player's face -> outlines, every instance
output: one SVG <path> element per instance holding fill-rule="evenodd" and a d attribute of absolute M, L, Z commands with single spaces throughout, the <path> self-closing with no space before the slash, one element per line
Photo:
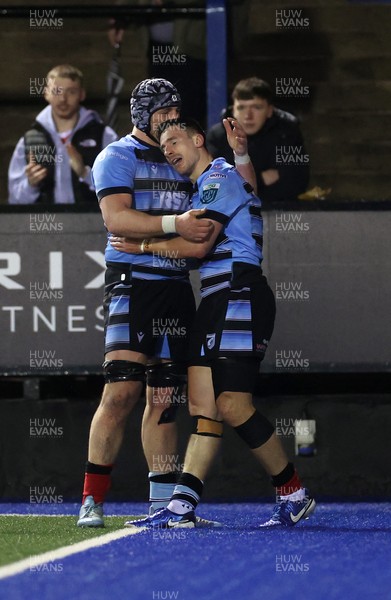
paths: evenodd
<path fill-rule="evenodd" d="M 45 100 L 51 105 L 54 116 L 63 119 L 71 119 L 79 112 L 80 104 L 85 98 L 85 91 L 81 86 L 80 81 L 74 81 L 68 78 L 57 77 L 53 79 L 49 79 L 47 86 L 45 89 Z"/>
<path fill-rule="evenodd" d="M 199 152 L 197 147 L 194 142 L 195 136 L 190 137 L 185 129 L 177 126 L 173 126 L 167 128 L 163 133 L 160 139 L 161 148 L 168 162 L 181 174 L 186 176 L 190 176 L 194 170 L 199 158 Z"/>
<path fill-rule="evenodd" d="M 155 132 L 157 131 L 160 124 L 168 120 L 173 120 L 179 118 L 179 112 L 178 107 L 167 107 L 158 110 L 152 114 L 150 122 L 151 126 L 151 131 L 155 138 L 156 137 Z"/>
<path fill-rule="evenodd" d="M 247 100 L 240 100 L 236 99 L 234 100 L 233 113 L 234 118 L 237 119 L 247 135 L 253 135 L 259 131 L 264 125 L 267 119 L 271 117 L 273 112 L 273 106 L 267 102 L 268 101 L 259 97 L 254 97 L 253 99 Z"/>

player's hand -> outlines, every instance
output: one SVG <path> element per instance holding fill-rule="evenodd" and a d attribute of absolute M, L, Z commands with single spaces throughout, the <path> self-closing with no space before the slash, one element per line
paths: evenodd
<path fill-rule="evenodd" d="M 85 175 L 85 170 L 86 168 L 82 156 L 71 143 L 66 144 L 66 149 L 68 153 L 70 161 L 70 165 L 72 169 L 76 174 L 79 178 L 83 178 Z"/>
<path fill-rule="evenodd" d="M 223 125 L 225 129 L 227 137 L 227 141 L 232 149 L 237 155 L 242 156 L 246 155 L 248 153 L 247 136 L 244 130 L 237 120 L 231 117 L 227 117 L 229 118 L 223 119 Z"/>
<path fill-rule="evenodd" d="M 37 164 L 34 154 L 30 151 L 29 158 L 29 162 L 26 167 L 25 171 L 28 181 L 31 186 L 36 187 L 45 179 L 48 173 L 47 169 L 39 164 Z"/>
<path fill-rule="evenodd" d="M 209 219 L 201 218 L 206 209 L 199 209 L 195 210 L 191 210 L 176 217 L 176 232 L 185 239 L 192 242 L 202 242 L 208 239 L 213 231 L 214 227 L 213 223 Z"/>
<path fill-rule="evenodd" d="M 120 252 L 124 252 L 134 254 L 141 254 L 140 240 L 134 240 L 130 238 L 116 236 L 110 235 L 109 241 L 112 247 L 116 250 Z"/>

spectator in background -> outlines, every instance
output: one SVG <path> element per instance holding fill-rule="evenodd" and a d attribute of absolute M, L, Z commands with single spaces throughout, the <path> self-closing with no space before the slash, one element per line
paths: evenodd
<path fill-rule="evenodd" d="M 293 115 L 277 108 L 273 104 L 273 95 L 269 84 L 262 80 L 254 77 L 238 81 L 233 91 L 232 97 L 233 101 L 232 114 L 238 121 L 243 128 L 248 137 L 248 152 L 257 174 L 258 193 L 263 202 L 274 201 L 292 201 L 307 188 L 309 177 L 308 157 L 305 152 L 304 145 L 297 118 Z M 224 126 L 220 123 L 213 126 L 209 131 L 207 137 L 207 146 L 214 158 L 221 156 L 233 165 L 233 154 L 227 143 Z"/>
<path fill-rule="evenodd" d="M 8 177 L 10 204 L 29 204 L 38 203 L 72 204 L 82 202 L 97 202 L 91 178 L 91 168 L 96 157 L 103 148 L 117 139 L 116 133 L 110 128 L 105 126 L 97 113 L 80 106 L 86 96 L 83 84 L 83 74 L 79 69 L 67 64 L 55 66 L 47 75 L 44 96 L 49 105 L 38 114 L 32 126 L 18 142 L 10 162 Z"/>

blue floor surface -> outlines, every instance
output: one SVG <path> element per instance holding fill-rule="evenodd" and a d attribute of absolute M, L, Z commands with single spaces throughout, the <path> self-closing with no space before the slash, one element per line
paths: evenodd
<path fill-rule="evenodd" d="M 203 504 L 199 511 L 201 516 L 219 520 L 227 524 L 224 529 L 216 530 L 147 531 L 62 560 L 50 570 L 31 571 L 0 581 L 0 598 L 15 600 L 28 598 L 40 600 L 169 600 L 343 600 L 391 600 L 391 503 L 334 503 L 318 505 L 312 518 L 290 529 L 260 529 L 257 525 L 271 515 L 271 504 Z M 22 507 L 29 512 L 76 514 L 78 506 L 70 504 L 42 506 L 0 504 L 0 513 L 22 512 Z M 145 504 L 106 504 L 106 514 L 142 514 L 146 508 Z"/>

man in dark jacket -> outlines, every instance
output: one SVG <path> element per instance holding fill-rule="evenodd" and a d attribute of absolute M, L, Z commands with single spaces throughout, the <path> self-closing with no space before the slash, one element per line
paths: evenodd
<path fill-rule="evenodd" d="M 235 86 L 232 96 L 233 100 L 232 115 L 239 121 L 248 137 L 248 151 L 256 172 L 259 196 L 264 202 L 273 201 L 291 201 L 296 199 L 298 195 L 306 190 L 309 178 L 309 158 L 305 152 L 302 135 L 300 131 L 297 118 L 291 114 L 273 106 L 273 96 L 270 86 L 263 80 L 254 77 L 242 80 Z M 233 164 L 233 154 L 227 143 L 225 130 L 222 124 L 216 124 L 208 131 L 207 142 L 208 149 L 214 157 L 222 156 L 229 162 Z"/>
<path fill-rule="evenodd" d="M 61 204 L 70 204 L 82 202 L 97 202 L 91 179 L 91 168 L 96 157 L 103 148 L 117 139 L 116 133 L 110 128 L 105 126 L 97 113 L 80 106 L 86 95 L 83 85 L 83 75 L 80 70 L 70 65 L 64 64 L 53 68 L 48 74 L 43 92 L 48 106 L 39 113 L 31 127 L 18 142 L 11 159 L 8 175 L 9 204 L 30 204 L 39 202 Z"/>

